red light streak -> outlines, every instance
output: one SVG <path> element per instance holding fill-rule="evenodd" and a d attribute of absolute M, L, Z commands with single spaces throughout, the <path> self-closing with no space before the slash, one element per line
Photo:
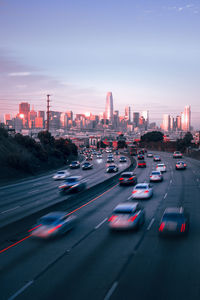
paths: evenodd
<path fill-rule="evenodd" d="M 18 244 L 31 237 L 31 235 L 28 236 L 13 244 L 12 244 L 6 248 L 5 248 L 1 250 L 0 249 L 0 253 L 2 253 L 11 248 Z"/>
<path fill-rule="evenodd" d="M 30 232 L 37 228 L 41 226 L 41 224 L 40 224 L 35 227 L 27 231 Z"/>
<path fill-rule="evenodd" d="M 162 222 L 159 228 L 159 231 L 163 231 L 165 224 L 166 223 Z"/>

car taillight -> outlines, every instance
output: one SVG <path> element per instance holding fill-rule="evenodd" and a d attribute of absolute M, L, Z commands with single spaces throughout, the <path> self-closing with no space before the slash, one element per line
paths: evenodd
<path fill-rule="evenodd" d="M 150 191 L 146 190 L 145 189 L 144 193 L 148 193 Z"/>
<path fill-rule="evenodd" d="M 119 178 L 120 182 L 121 181 L 125 178 Z"/>
<path fill-rule="evenodd" d="M 137 214 L 132 217 L 127 220 L 131 222 L 132 222 L 137 218 L 138 214 Z"/>
<path fill-rule="evenodd" d="M 186 167 L 186 164 L 184 164 L 184 167 Z"/>
<path fill-rule="evenodd" d="M 138 191 L 135 190 L 131 192 L 133 193 L 132 194 L 136 193 Z"/>
<path fill-rule="evenodd" d="M 108 220 L 108 222 L 110 222 L 114 221 L 117 217 L 118 216 L 111 216 Z"/>
<path fill-rule="evenodd" d="M 130 177 L 129 180 L 131 180 L 135 177 Z"/>
<path fill-rule="evenodd" d="M 56 226 L 48 231 L 48 233 L 52 233 L 53 232 L 62 226 L 62 224 L 60 224 Z"/>
<path fill-rule="evenodd" d="M 165 224 L 166 223 L 162 222 L 159 228 L 160 229 L 158 230 L 162 232 L 165 226 Z"/>
<path fill-rule="evenodd" d="M 152 175 L 149 177 L 152 178 Z"/>
<path fill-rule="evenodd" d="M 185 224 L 184 222 L 181 226 L 181 232 L 185 232 Z"/>

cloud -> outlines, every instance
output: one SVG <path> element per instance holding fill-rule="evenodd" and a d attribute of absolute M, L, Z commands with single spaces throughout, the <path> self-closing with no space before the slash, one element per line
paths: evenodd
<path fill-rule="evenodd" d="M 14 73 L 9 73 L 8 76 L 30 76 L 31 74 L 31 72 L 12 72 Z"/>

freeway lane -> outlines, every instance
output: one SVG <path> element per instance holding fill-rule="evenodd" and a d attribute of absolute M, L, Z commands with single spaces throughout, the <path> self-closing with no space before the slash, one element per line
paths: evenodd
<path fill-rule="evenodd" d="M 51 242 L 37 241 L 30 239 L 6 252 L 1 254 L 1 299 L 7 299 L 13 295 L 20 299 L 58 299 L 62 297 L 69 299 L 103 299 L 108 296 L 114 299 L 147 299 L 147 290 L 156 299 L 177 299 L 170 296 L 174 289 L 174 277 L 170 279 L 170 271 L 176 266 L 178 284 L 177 292 L 186 279 L 181 275 L 183 260 L 189 253 L 195 253 L 193 259 L 188 259 L 187 264 L 188 270 L 194 270 L 199 261 L 196 257 L 199 251 L 197 236 L 198 231 L 200 206 L 197 195 L 199 195 L 199 187 L 196 175 L 192 172 L 198 170 L 198 166 L 192 168 L 188 159 L 188 170 L 181 172 L 174 170 L 174 162 L 168 154 L 161 154 L 168 167 L 168 171 L 164 176 L 164 183 L 154 184 L 154 197 L 148 201 L 142 201 L 146 211 L 146 224 L 140 231 L 133 233 L 127 233 L 111 234 L 108 229 L 106 219 L 119 202 L 127 199 L 133 188 L 116 186 L 91 204 L 78 211 L 79 221 L 77 228 L 62 238 Z M 157 234 L 157 225 L 164 207 L 170 204 L 185 203 L 191 212 L 191 232 L 187 238 L 180 241 L 159 240 Z M 139 182 L 147 180 L 151 169 L 154 164 L 151 159 L 146 159 L 149 164 L 146 170 L 136 169 Z M 194 280 L 194 285 L 197 291 L 197 272 L 189 274 Z M 162 298 L 166 286 L 168 298 Z M 188 200 L 187 190 L 193 196 Z M 182 254 L 177 259 L 177 251 Z M 194 296 L 188 299 L 200 299 Z M 193 263 L 189 268 L 189 262 Z"/>
<path fill-rule="evenodd" d="M 51 175 L 43 176 L 34 180 L 33 179 L 0 188 L 0 194 L 1 198 L 0 207 L 0 227 L 4 226 L 12 221 L 12 222 L 38 210 L 58 202 L 62 201 L 63 198 L 67 198 L 69 196 L 62 196 L 59 194 L 58 187 L 62 181 L 53 181 L 52 177 L 53 175 L 52 173 Z M 106 165 L 106 154 L 103 159 L 98 159 L 94 158 L 93 161 L 94 168 L 92 170 L 84 171 L 82 169 L 70 170 L 70 175 L 80 175 L 87 179 L 88 188 L 114 175 L 105 173 Z M 119 164 L 119 171 L 128 166 L 129 161 L 125 164 Z M 115 156 L 117 162 L 120 156 Z"/>

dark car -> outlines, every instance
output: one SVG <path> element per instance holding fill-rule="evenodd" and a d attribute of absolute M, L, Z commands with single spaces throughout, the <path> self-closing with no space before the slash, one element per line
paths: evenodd
<path fill-rule="evenodd" d="M 52 212 L 42 217 L 38 220 L 34 230 L 32 231 L 31 235 L 34 237 L 48 239 L 56 236 L 61 235 L 72 229 L 75 226 L 77 217 L 70 215 L 69 215 L 65 212 Z"/>
<path fill-rule="evenodd" d="M 178 170 L 185 170 L 187 166 L 185 162 L 183 161 L 178 161 L 176 164 L 175 169 Z"/>
<path fill-rule="evenodd" d="M 158 155 L 154 155 L 153 160 L 156 161 L 161 161 L 161 157 Z"/>
<path fill-rule="evenodd" d="M 138 154 L 137 158 L 139 159 L 137 160 L 144 160 L 144 155 L 142 154 Z"/>
<path fill-rule="evenodd" d="M 125 156 L 121 156 L 119 160 L 119 162 L 121 162 L 122 163 L 127 162 L 127 158 Z"/>
<path fill-rule="evenodd" d="M 138 160 L 138 168 L 146 168 L 146 162 L 144 160 L 140 160 L 139 162 Z"/>
<path fill-rule="evenodd" d="M 86 187 L 86 181 L 80 176 L 73 176 L 66 178 L 66 180 L 59 186 L 59 190 L 61 193 L 68 192 L 78 192 L 84 190 Z"/>
<path fill-rule="evenodd" d="M 73 169 L 80 168 L 80 162 L 78 161 L 72 161 L 70 165 L 70 168 Z"/>
<path fill-rule="evenodd" d="M 185 211 L 183 207 L 169 207 L 171 208 L 166 208 L 162 217 L 159 227 L 159 234 L 162 235 L 172 234 L 185 235 L 187 232 L 188 234 L 189 226 L 189 214 Z"/>
<path fill-rule="evenodd" d="M 109 165 L 106 170 L 107 174 L 108 173 L 118 172 L 118 167 L 115 165 Z"/>
<path fill-rule="evenodd" d="M 82 169 L 83 170 L 88 170 L 93 168 L 93 165 L 91 163 L 87 162 L 85 162 L 84 164 L 83 162 Z"/>
<path fill-rule="evenodd" d="M 119 177 L 119 181 L 120 185 L 133 185 L 137 184 L 137 179 L 136 175 L 132 172 L 124 172 L 123 174 L 122 172 L 120 179 Z"/>
<path fill-rule="evenodd" d="M 114 160 L 113 157 L 108 157 L 107 159 L 107 163 L 111 163 L 115 161 Z"/>
<path fill-rule="evenodd" d="M 144 208 L 137 202 L 128 202 L 128 201 L 117 205 L 113 211 L 112 215 L 111 216 L 108 220 L 110 229 L 113 230 L 128 230 L 137 229 L 144 224 L 145 220 L 145 215 Z"/>

